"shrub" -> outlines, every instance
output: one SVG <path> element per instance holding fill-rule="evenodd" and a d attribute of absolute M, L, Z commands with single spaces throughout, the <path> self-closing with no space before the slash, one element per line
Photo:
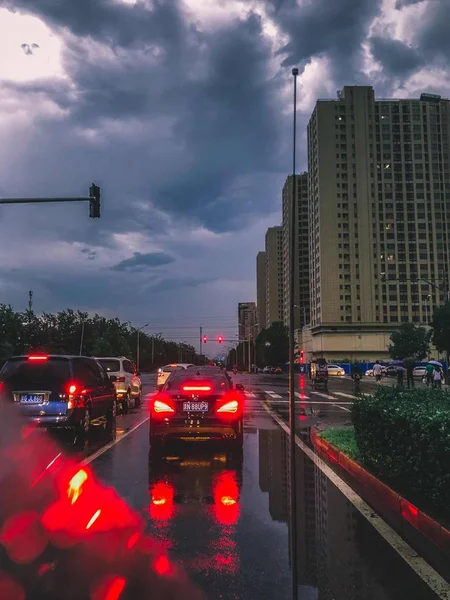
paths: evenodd
<path fill-rule="evenodd" d="M 355 401 L 352 407 L 352 420 L 354 425 L 356 441 L 362 462 L 376 475 L 420 506 L 438 509 L 448 516 L 450 515 L 450 393 L 431 389 L 402 390 L 379 386 L 373 396 L 364 396 Z"/>
<path fill-rule="evenodd" d="M 321 437 L 350 457 L 355 460 L 360 459 L 358 448 L 356 443 L 354 429 L 352 428 L 331 428 L 320 433 L 320 437 Z"/>

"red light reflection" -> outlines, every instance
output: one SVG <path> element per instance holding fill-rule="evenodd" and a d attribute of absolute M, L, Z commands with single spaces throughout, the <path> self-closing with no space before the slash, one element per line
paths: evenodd
<path fill-rule="evenodd" d="M 168 521 L 173 517 L 174 511 L 174 500 L 175 490 L 173 486 L 166 482 L 160 481 L 153 485 L 150 491 L 151 498 L 150 505 L 150 517 L 155 520 L 160 521 Z"/>
<path fill-rule="evenodd" d="M 239 497 L 239 489 L 236 478 L 236 474 L 231 471 L 224 471 L 218 476 L 214 485 L 213 493 L 214 497 L 214 508 L 215 516 L 218 522 L 223 525 L 232 525 L 236 523 L 239 517 L 240 509 L 238 501 Z"/>
<path fill-rule="evenodd" d="M 153 565 L 155 570 L 157 574 L 162 575 L 166 575 L 170 573 L 171 569 L 171 565 L 169 560 L 167 556 L 163 555 L 157 557 L 154 562 Z"/>
<path fill-rule="evenodd" d="M 14 580 L 7 574 L 3 572 L 0 572 L 0 598 L 3 600 L 25 600 L 25 592 L 19 583 Z"/>

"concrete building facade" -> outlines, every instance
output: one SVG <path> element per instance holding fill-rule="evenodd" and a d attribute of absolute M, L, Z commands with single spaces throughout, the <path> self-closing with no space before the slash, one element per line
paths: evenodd
<path fill-rule="evenodd" d="M 244 302 L 238 304 L 238 326 L 239 340 L 246 340 L 255 339 L 257 335 L 256 327 L 257 321 L 257 310 L 255 302 Z"/>
<path fill-rule="evenodd" d="M 257 313 L 258 333 L 262 331 L 266 326 L 266 254 L 263 250 L 257 253 L 256 264 L 256 275 L 257 297 Z"/>
<path fill-rule="evenodd" d="M 265 252 L 266 264 L 265 268 L 266 276 L 266 313 L 265 324 L 268 328 L 273 322 L 283 322 L 284 295 L 283 256 L 283 230 L 281 226 L 268 228 L 265 238 Z"/>
<path fill-rule="evenodd" d="M 296 330 L 303 327 L 310 322 L 309 242 L 308 236 L 309 230 L 308 203 L 308 175 L 306 172 L 296 176 L 296 223 L 295 244 L 296 252 L 294 258 L 294 274 L 296 285 L 294 291 L 294 302 L 296 306 L 294 316 L 294 326 Z M 290 256 L 289 249 L 291 224 L 291 207 L 293 192 L 293 175 L 287 177 L 282 193 L 282 218 L 283 240 L 283 274 L 284 278 L 283 321 L 285 325 L 289 325 Z"/>
<path fill-rule="evenodd" d="M 383 347 L 391 332 L 403 322 L 425 324 L 433 309 L 445 300 L 450 268 L 450 102 L 437 96 L 423 94 L 420 99 L 375 100 L 373 88 L 368 86 L 345 86 L 335 100 L 318 100 L 308 125 L 309 218 L 311 328 L 302 336 L 309 339 L 310 354 L 330 357 L 328 350 L 333 347 L 332 358 L 351 357 L 352 352 L 363 358 Z"/>

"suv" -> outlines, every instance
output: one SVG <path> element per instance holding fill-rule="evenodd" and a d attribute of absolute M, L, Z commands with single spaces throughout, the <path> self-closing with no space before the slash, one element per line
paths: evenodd
<path fill-rule="evenodd" d="M 188 363 L 172 363 L 158 369 L 157 378 L 157 384 L 156 386 L 157 390 L 161 390 L 164 385 L 171 374 L 173 372 L 179 369 L 186 370 L 184 369 L 195 367 L 195 365 Z"/>
<path fill-rule="evenodd" d="M 106 418 L 107 422 L 113 422 L 116 415 L 116 394 L 115 389 L 106 372 L 95 359 L 81 356 L 49 355 L 12 356 L 4 365 L 0 372 L 0 399 L 2 403 L 9 402 L 28 421 L 40 426 L 50 428 L 71 428 L 77 439 L 84 439 L 88 434 L 92 419 Z"/>
<path fill-rule="evenodd" d="M 133 399 L 135 408 L 140 407 L 142 400 L 142 384 L 135 365 L 132 361 L 124 357 L 97 357 L 96 360 L 103 366 L 111 380 L 114 384 L 116 389 L 118 399 L 121 403 L 123 413 L 127 413 Z"/>

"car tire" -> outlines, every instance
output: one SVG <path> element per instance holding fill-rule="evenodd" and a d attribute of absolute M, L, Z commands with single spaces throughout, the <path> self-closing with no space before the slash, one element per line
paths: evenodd
<path fill-rule="evenodd" d="M 112 403 L 110 407 L 109 407 L 106 415 L 106 419 L 108 423 L 112 423 L 116 420 L 117 410 L 117 401 L 115 397 Z"/>
<path fill-rule="evenodd" d="M 142 390 L 141 388 L 138 395 L 135 399 L 135 408 L 139 408 L 141 406 L 142 402 Z"/>
<path fill-rule="evenodd" d="M 128 414 L 129 412 L 131 401 L 131 395 L 129 391 L 127 391 L 126 395 L 123 397 L 122 402 L 122 413 L 124 414 Z"/>

